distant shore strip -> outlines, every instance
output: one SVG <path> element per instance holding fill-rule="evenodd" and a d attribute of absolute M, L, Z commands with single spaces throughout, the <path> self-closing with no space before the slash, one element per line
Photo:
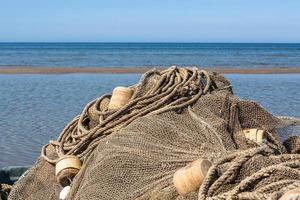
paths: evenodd
<path fill-rule="evenodd" d="M 63 74 L 80 73 L 84 73 L 115 74 L 130 74 L 143 73 L 155 67 L 123 67 L 125 68 L 117 67 L 0 67 L 0 74 Z M 300 67 L 289 67 L 267 68 L 255 68 L 251 69 L 247 68 L 215 68 L 203 68 L 209 71 L 215 71 L 224 74 L 293 74 L 300 73 Z M 157 67 L 157 69 L 162 70 L 166 68 Z"/>

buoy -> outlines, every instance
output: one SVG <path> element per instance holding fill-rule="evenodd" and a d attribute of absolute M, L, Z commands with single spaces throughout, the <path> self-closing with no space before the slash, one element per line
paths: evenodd
<path fill-rule="evenodd" d="M 296 200 L 300 199 L 300 186 L 299 188 L 293 189 L 285 193 L 279 200 Z"/>
<path fill-rule="evenodd" d="M 201 185 L 205 177 L 207 172 L 212 164 L 209 160 L 204 159 L 200 159 L 191 163 L 185 167 L 180 169 L 176 171 L 173 177 L 173 182 L 176 189 L 179 194 L 184 196 L 185 195 L 200 188 Z"/>
<path fill-rule="evenodd" d="M 60 193 L 59 198 L 61 200 L 66 200 L 69 192 L 71 188 L 70 186 L 67 186 L 63 188 Z"/>
<path fill-rule="evenodd" d="M 247 138 L 257 143 L 263 143 L 263 140 L 267 139 L 266 138 L 266 132 L 264 130 L 258 129 L 247 129 L 243 130 L 244 133 L 246 138 Z"/>
<path fill-rule="evenodd" d="M 81 163 L 79 159 L 76 156 L 72 155 L 65 155 L 60 158 L 56 164 L 55 171 L 56 176 L 58 183 L 59 183 L 64 187 L 70 185 L 70 184 L 72 180 L 79 171 L 81 167 Z"/>
<path fill-rule="evenodd" d="M 116 87 L 113 91 L 108 107 L 108 109 L 118 109 L 122 107 L 128 103 L 133 94 L 133 90 L 129 88 L 125 87 Z"/>

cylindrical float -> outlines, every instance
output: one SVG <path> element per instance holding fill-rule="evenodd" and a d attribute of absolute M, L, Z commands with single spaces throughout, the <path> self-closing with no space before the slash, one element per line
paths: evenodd
<path fill-rule="evenodd" d="M 56 164 L 55 168 L 55 172 L 57 180 L 57 181 L 60 185 L 64 187 L 70 185 L 70 184 L 72 180 L 76 175 L 79 171 L 81 167 L 81 162 L 76 156 L 72 155 L 65 155 L 60 158 Z"/>
<path fill-rule="evenodd" d="M 63 188 L 60 193 L 59 198 L 61 200 L 66 200 L 69 192 L 71 188 L 69 187 L 71 186 L 67 186 Z"/>
<path fill-rule="evenodd" d="M 125 87 L 116 87 L 113 91 L 108 107 L 108 109 L 118 109 L 122 107 L 128 103 L 133 94 L 133 90 L 129 88 Z"/>
<path fill-rule="evenodd" d="M 243 130 L 244 133 L 246 138 L 251 140 L 257 143 L 262 143 L 265 138 L 266 140 L 267 135 L 266 137 L 266 132 L 264 130 L 260 129 L 247 129 Z"/>
<path fill-rule="evenodd" d="M 204 159 L 200 159 L 191 163 L 185 167 L 180 169 L 176 171 L 173 177 L 173 182 L 175 187 L 177 191 L 180 195 L 185 195 L 189 193 L 198 189 L 201 185 L 209 169 L 212 164 L 209 160 Z"/>

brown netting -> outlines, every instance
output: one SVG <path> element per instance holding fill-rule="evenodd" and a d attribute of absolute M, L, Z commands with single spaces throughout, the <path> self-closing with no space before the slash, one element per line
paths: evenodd
<path fill-rule="evenodd" d="M 282 144 L 281 140 L 290 129 L 299 125 L 299 120 L 273 116 L 255 102 L 242 100 L 233 95 L 230 82 L 220 75 L 215 73 L 210 74 L 196 68 L 185 68 L 179 69 L 174 67 L 164 71 L 152 70 L 146 73 L 137 85 L 131 86 L 134 90 L 134 94 L 129 103 L 119 110 L 106 110 L 111 95 L 105 95 L 89 103 L 84 109 L 81 115 L 76 117 L 68 124 L 59 137 L 57 141 L 52 141 L 42 149 L 42 155 L 25 176 L 15 184 L 9 199 L 58 199 L 61 188 L 56 182 L 54 170 L 57 158 L 62 155 L 75 155 L 81 159 L 83 167 L 73 180 L 68 198 L 73 199 L 181 199 L 265 199 L 269 197 L 277 199 L 286 191 L 300 186 L 300 156 L 298 155 L 299 139 L 294 136 Z M 199 190 L 185 196 L 180 196 L 177 192 L 172 181 L 175 171 L 200 158 L 208 158 L 213 164 Z M 245 138 L 243 130 L 248 128 L 258 128 L 266 131 L 267 137 L 262 145 Z"/>

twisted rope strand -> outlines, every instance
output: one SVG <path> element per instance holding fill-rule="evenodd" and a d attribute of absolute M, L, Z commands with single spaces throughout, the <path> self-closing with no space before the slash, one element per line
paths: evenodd
<path fill-rule="evenodd" d="M 300 186 L 300 181 L 294 179 L 300 176 L 300 154 L 290 154 L 270 155 L 273 150 L 265 145 L 260 147 L 232 154 L 227 156 L 212 166 L 199 190 L 198 200 L 204 200 L 239 199 L 267 199 L 273 196 L 276 200 L 285 192 Z M 281 162 L 278 164 L 263 168 L 244 179 L 228 191 L 224 193 L 216 195 L 215 194 L 218 189 L 229 182 L 239 173 L 239 168 L 248 160 L 257 154 L 268 155 L 269 157 Z M 268 184 L 253 191 L 248 191 L 250 186 L 255 186 L 257 182 L 266 178 L 275 173 L 281 173 L 290 174 L 288 175 L 295 178 L 293 179 L 287 179 L 275 181 Z M 217 167 L 225 163 L 230 163 L 230 167 L 220 176 L 218 176 Z"/>
<path fill-rule="evenodd" d="M 50 163 L 55 164 L 60 156 L 65 155 L 75 155 L 83 161 L 85 157 L 89 156 L 93 150 L 104 137 L 128 125 L 135 120 L 140 117 L 151 114 L 159 114 L 170 111 L 182 109 L 193 104 L 203 95 L 212 91 L 213 81 L 207 71 L 196 69 L 198 68 L 184 68 L 180 69 L 173 67 L 160 72 L 152 70 L 145 74 L 139 85 L 131 86 L 135 91 L 128 104 L 117 110 L 100 110 L 100 106 L 103 101 L 111 96 L 107 94 L 99 98 L 92 101 L 85 106 L 81 114 L 73 119 L 64 129 L 56 141 L 51 141 L 42 148 L 41 156 Z M 95 112 L 99 117 L 97 125 L 90 129 L 87 123 L 90 120 L 88 112 L 90 108 L 96 108 Z M 146 91 L 141 91 L 141 86 L 147 84 L 147 79 L 153 76 L 157 77 L 156 82 Z M 56 148 L 56 158 L 50 158 L 46 153 L 46 148 L 49 144 Z M 145 95 L 139 95 L 143 93 Z"/>

